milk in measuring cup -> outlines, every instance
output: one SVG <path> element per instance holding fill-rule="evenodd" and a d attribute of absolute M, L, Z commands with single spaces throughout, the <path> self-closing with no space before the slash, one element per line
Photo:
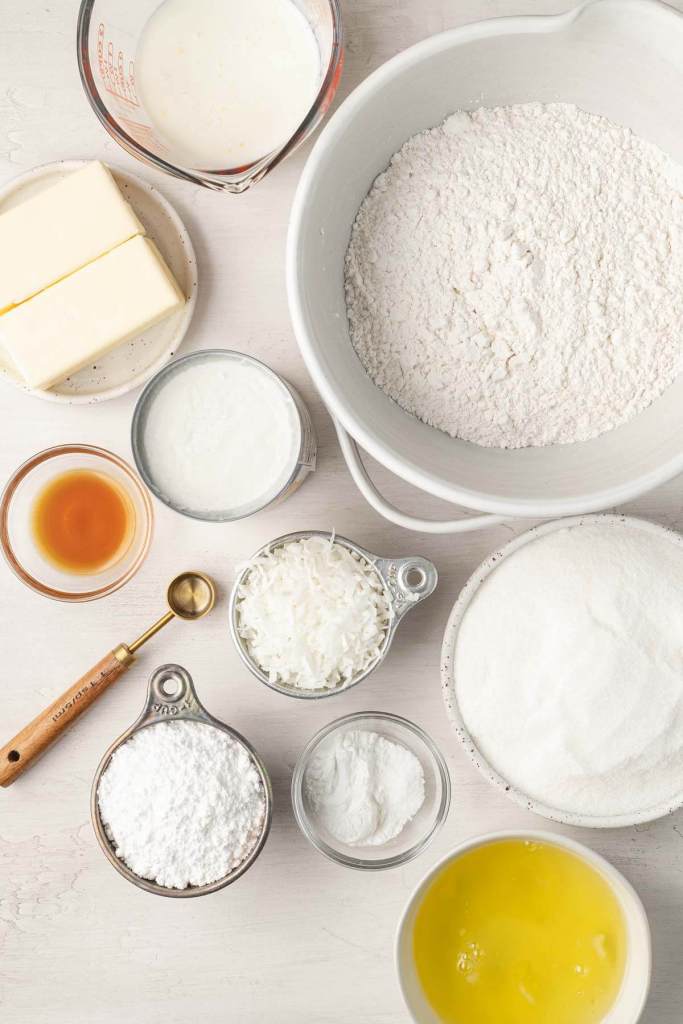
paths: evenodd
<path fill-rule="evenodd" d="M 285 143 L 295 132 L 315 100 L 321 79 L 321 60 L 316 38 L 306 18 L 291 0 L 164 0 L 149 20 L 142 33 L 136 56 L 136 81 L 140 98 L 158 137 L 168 148 L 172 158 L 201 169 L 235 169 L 260 159 Z"/>

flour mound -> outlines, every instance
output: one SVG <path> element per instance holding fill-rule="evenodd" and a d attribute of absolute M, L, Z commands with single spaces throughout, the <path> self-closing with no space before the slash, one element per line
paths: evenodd
<path fill-rule="evenodd" d="M 531 104 L 455 113 L 441 125 L 409 139 L 378 178 L 358 211 L 346 257 L 345 286 L 351 341 L 370 378 L 404 409 L 450 435 L 486 446 L 512 448 L 588 440 L 627 421 L 659 398 L 683 367 L 683 168 L 629 130 L 568 104 Z"/>

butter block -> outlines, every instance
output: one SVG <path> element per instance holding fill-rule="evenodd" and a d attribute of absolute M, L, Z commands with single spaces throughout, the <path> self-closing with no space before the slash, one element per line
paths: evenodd
<path fill-rule="evenodd" d="M 138 235 L 0 317 L 0 345 L 26 383 L 33 388 L 47 388 L 94 361 L 116 346 L 129 340 L 183 306 L 185 298 L 153 242 Z"/>
<path fill-rule="evenodd" d="M 145 229 L 121 194 L 109 170 L 101 162 L 92 162 L 21 204 L 0 214 L 0 313 L 24 301 L 136 235 L 145 233 Z"/>

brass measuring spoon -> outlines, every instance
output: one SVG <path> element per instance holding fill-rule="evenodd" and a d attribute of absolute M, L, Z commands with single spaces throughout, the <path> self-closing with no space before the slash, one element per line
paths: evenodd
<path fill-rule="evenodd" d="M 168 610 L 161 618 L 129 645 L 122 643 L 117 646 L 0 749 L 0 786 L 7 787 L 43 753 L 123 672 L 134 660 L 138 649 L 175 617 L 190 621 L 198 620 L 212 610 L 215 602 L 215 588 L 211 578 L 199 572 L 184 572 L 172 580 L 167 591 Z"/>

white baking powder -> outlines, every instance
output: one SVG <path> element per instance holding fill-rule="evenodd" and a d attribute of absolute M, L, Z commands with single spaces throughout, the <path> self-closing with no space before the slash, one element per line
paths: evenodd
<path fill-rule="evenodd" d="M 321 743 L 310 759 L 304 777 L 304 792 L 314 814 L 326 830 L 339 841 L 351 846 L 375 846 L 384 844 L 397 836 L 420 809 L 425 799 L 424 773 L 419 759 L 407 748 L 375 732 L 364 730 L 351 730 L 341 733 L 335 733 Z"/>
<path fill-rule="evenodd" d="M 226 876 L 246 858 L 257 842 L 263 827 L 266 806 L 262 778 L 245 746 L 219 729 L 189 720 L 155 724 L 136 733 L 114 753 L 97 789 L 101 819 L 118 855 L 134 873 L 166 887 L 180 889 L 208 884 Z"/>
<path fill-rule="evenodd" d="M 527 795 L 566 812 L 594 815 L 635 813 L 661 804 L 677 803 L 683 787 L 683 546 L 663 533 L 610 521 L 561 529 L 539 537 L 502 560 L 482 584 L 465 613 L 457 639 L 454 662 L 457 701 L 468 729 L 485 758 L 504 778 Z"/>
<path fill-rule="evenodd" d="M 245 514 L 267 504 L 285 487 L 297 464 L 301 432 L 294 401 L 282 385 L 266 368 L 247 360 L 210 355 L 204 358 L 189 360 L 159 383 L 146 407 L 141 430 L 143 458 L 156 487 L 169 502 L 182 510 L 201 514 Z"/>
<path fill-rule="evenodd" d="M 617 125 L 568 104 L 532 104 L 452 114 L 442 125 L 409 138 L 377 180 L 358 212 L 346 258 L 346 291 L 351 340 L 372 381 L 410 413 L 453 436 L 483 445 L 510 448 L 587 440 L 628 420 L 663 393 L 683 367 L 683 268 L 683 170 L 657 148 Z"/>

